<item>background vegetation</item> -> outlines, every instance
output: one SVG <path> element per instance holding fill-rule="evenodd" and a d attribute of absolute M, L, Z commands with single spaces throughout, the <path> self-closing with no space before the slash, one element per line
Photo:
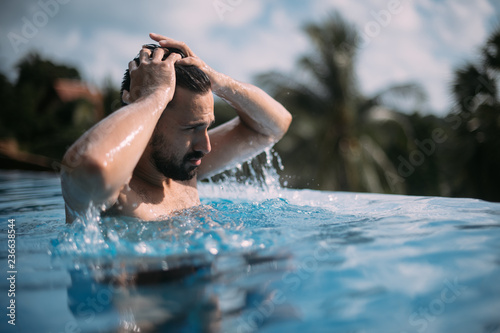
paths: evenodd
<path fill-rule="evenodd" d="M 294 120 L 288 134 L 275 147 L 286 166 L 281 173 L 282 181 L 288 187 L 331 190 L 471 197 L 500 202 L 500 102 L 498 98 L 498 79 L 500 71 L 500 30 L 496 30 L 485 42 L 476 63 L 469 62 L 456 70 L 450 88 L 450 97 L 454 102 L 447 116 L 422 115 L 422 106 L 426 97 L 421 87 L 415 82 L 385 88 L 373 96 L 364 96 L 357 85 L 355 71 L 360 39 L 357 30 L 336 13 L 325 21 L 307 25 L 303 30 L 315 47 L 298 61 L 293 76 L 278 72 L 264 73 L 257 77 L 257 82 L 293 113 Z M 62 78 L 80 80 L 80 75 L 77 69 L 54 63 L 34 53 L 18 62 L 18 80 L 12 84 L 0 73 L 0 96 L 3 102 L 0 121 L 0 140 L 16 140 L 21 150 L 60 159 L 67 147 L 95 122 L 118 107 L 118 88 L 108 83 L 101 93 L 102 113 L 95 113 L 95 106 L 83 98 L 65 102 L 58 99 L 54 88 L 55 80 Z M 218 123 L 224 121 L 234 114 L 222 102 L 216 102 Z"/>

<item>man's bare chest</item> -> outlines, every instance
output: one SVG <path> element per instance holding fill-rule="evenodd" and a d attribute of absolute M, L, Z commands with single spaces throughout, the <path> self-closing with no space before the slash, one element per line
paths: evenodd
<path fill-rule="evenodd" d="M 132 189 L 126 186 L 120 193 L 117 201 L 112 208 L 113 214 L 135 217 L 144 220 L 158 220 L 168 216 L 175 212 L 195 206 L 200 204 L 198 193 L 196 187 L 179 187 L 172 191 L 168 191 L 162 195 L 153 195 L 141 189 Z"/>

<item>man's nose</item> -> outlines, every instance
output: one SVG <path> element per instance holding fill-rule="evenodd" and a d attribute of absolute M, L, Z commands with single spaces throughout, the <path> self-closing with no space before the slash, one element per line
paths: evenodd
<path fill-rule="evenodd" d="M 193 149 L 201 152 L 205 155 L 209 153 L 210 153 L 211 149 L 210 139 L 207 131 L 206 130 L 199 134 L 199 135 L 196 139 L 195 145 L 194 145 Z"/>

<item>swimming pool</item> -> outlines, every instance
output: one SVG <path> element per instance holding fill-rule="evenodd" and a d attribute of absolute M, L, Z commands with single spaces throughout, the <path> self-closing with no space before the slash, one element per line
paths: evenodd
<path fill-rule="evenodd" d="M 51 174 L 1 171 L 0 176 L 0 213 L 2 277 L 0 284 L 1 332 L 358 332 L 500 332 L 500 205 L 479 200 L 313 191 L 230 186 L 202 184 L 200 190 L 203 205 L 158 223 L 147 223 L 125 218 L 104 218 L 99 221 L 91 215 L 85 223 L 65 225 L 63 204 L 58 177 Z M 8 273 L 8 236 L 11 229 L 15 230 L 15 274 Z M 9 324 L 9 303 L 15 299 L 15 327 Z M 7 294 L 14 286 L 15 296 Z"/>

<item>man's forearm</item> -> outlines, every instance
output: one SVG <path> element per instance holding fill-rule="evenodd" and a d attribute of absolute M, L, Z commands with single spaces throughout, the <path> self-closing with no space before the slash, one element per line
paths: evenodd
<path fill-rule="evenodd" d="M 104 201 L 118 191 L 123 185 L 127 183 L 148 142 L 161 115 L 166 105 L 165 93 L 158 92 L 122 108 L 101 121 L 88 131 L 70 147 L 63 159 L 63 167 L 62 180 L 67 186 L 76 187 L 72 190 L 87 194 L 90 198 L 76 198 L 84 203 L 90 199 L 96 203 Z M 68 196 L 71 196 L 71 188 L 63 188 L 63 192 Z"/>
<path fill-rule="evenodd" d="M 286 132 L 292 120 L 291 114 L 278 102 L 271 97 L 261 89 L 253 85 L 237 81 L 225 75 L 219 73 L 215 76 L 211 77 L 214 93 L 233 107 L 237 111 L 238 115 L 243 123 L 250 128 L 259 133 L 270 137 L 277 142 Z"/>

